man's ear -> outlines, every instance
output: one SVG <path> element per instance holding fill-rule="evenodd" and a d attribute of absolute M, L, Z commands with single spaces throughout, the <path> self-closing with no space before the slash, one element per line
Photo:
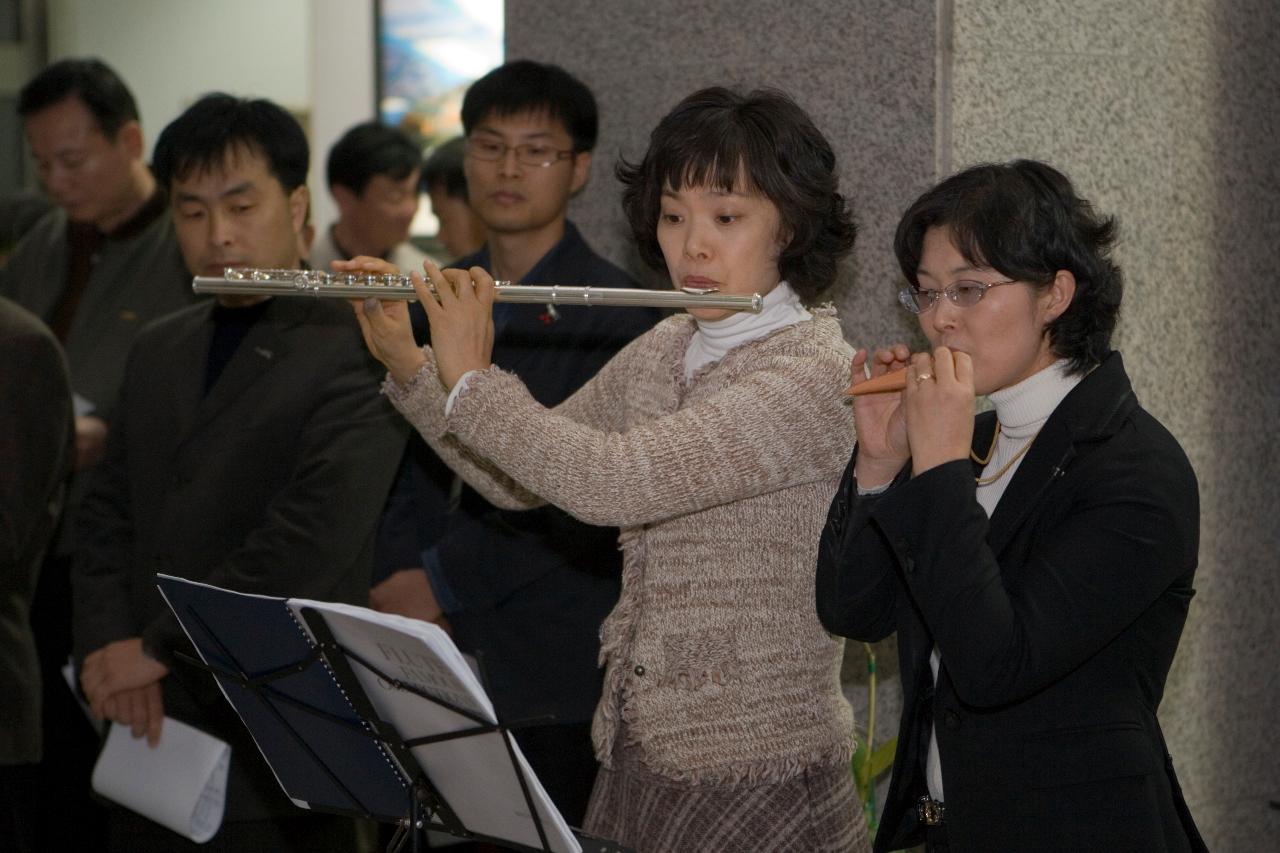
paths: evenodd
<path fill-rule="evenodd" d="M 306 222 L 310 199 L 308 186 L 302 184 L 294 189 L 290 194 L 288 200 L 292 224 L 295 235 L 300 235 Z"/>
<path fill-rule="evenodd" d="M 1057 270 L 1051 284 L 1041 295 L 1041 303 L 1044 314 L 1044 322 L 1049 323 L 1059 318 L 1069 307 L 1074 297 L 1076 289 L 1076 280 L 1074 274 L 1066 270 Z"/>
<path fill-rule="evenodd" d="M 124 123 L 117 132 L 115 141 L 119 145 L 123 146 L 131 159 L 140 160 L 144 154 L 144 139 L 141 127 L 138 121 L 131 120 Z"/>
<path fill-rule="evenodd" d="M 576 194 L 584 187 L 589 177 L 592 155 L 590 151 L 581 151 L 573 155 L 573 172 L 570 194 Z"/>

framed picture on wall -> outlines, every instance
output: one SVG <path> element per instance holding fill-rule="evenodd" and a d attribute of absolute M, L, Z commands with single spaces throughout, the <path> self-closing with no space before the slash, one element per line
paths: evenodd
<path fill-rule="evenodd" d="M 424 152 L 462 133 L 460 111 L 463 95 L 471 83 L 503 61 L 504 0 L 377 0 L 375 6 L 377 18 L 377 93 L 379 116 L 384 123 L 402 128 L 422 142 Z"/>

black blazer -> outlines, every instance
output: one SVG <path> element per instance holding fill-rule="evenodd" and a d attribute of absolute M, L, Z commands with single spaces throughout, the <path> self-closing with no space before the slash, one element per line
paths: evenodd
<path fill-rule="evenodd" d="M 167 316 L 145 330 L 130 354 L 119 404 L 104 456 L 78 519 L 80 538 L 73 569 L 74 637 L 77 660 L 112 641 L 141 635 L 145 647 L 171 667 L 162 684 L 166 713 L 231 742 L 232 754 L 225 820 L 302 815 L 284 796 L 244 727 L 209 675 L 173 660 L 173 650 L 191 651 L 183 633 L 155 587 L 157 571 L 251 593 L 366 604 L 377 518 L 403 447 L 408 427 L 378 391 L 382 372 L 368 356 L 349 308 L 338 302 L 277 297 L 252 326 L 207 394 L 202 393 L 213 328 L 211 301 Z"/>
<path fill-rule="evenodd" d="M 1025 457 L 989 521 L 976 499 L 973 462 L 953 461 L 908 479 L 909 466 L 882 496 L 858 497 L 852 459 L 833 501 L 819 551 L 816 594 L 819 618 L 831 632 L 869 642 L 897 633 L 905 699 L 893 776 L 874 849 L 885 851 L 923 842 L 913 804 L 927 792 L 924 770 L 931 723 L 935 722 L 944 784 L 948 841 L 957 851 L 1180 851 L 1205 849 L 1182 797 L 1156 714 L 1189 605 L 1198 547 L 1198 492 L 1194 474 L 1179 444 L 1136 400 L 1118 354 L 1112 354 L 1061 401 Z M 973 444 L 985 452 L 994 433 L 994 412 L 979 416 Z M 943 661 L 935 689 L 928 660 L 936 642 Z"/>

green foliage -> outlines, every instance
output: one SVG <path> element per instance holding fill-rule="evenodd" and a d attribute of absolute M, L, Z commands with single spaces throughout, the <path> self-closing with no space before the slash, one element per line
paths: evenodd
<path fill-rule="evenodd" d="M 870 644 L 863 643 L 867 657 L 868 685 L 867 735 L 857 745 L 852 761 L 852 770 L 859 797 L 862 803 L 869 832 L 874 835 L 877 825 L 875 781 L 892 767 L 896 749 L 896 737 L 877 747 L 873 742 L 876 714 L 876 657 Z"/>

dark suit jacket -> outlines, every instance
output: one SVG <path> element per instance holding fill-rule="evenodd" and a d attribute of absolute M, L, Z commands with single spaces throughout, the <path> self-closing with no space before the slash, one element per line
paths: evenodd
<path fill-rule="evenodd" d="M 816 605 L 823 624 L 832 632 L 869 642 L 897 632 L 905 700 L 893 776 L 875 847 L 882 852 L 921 842 L 913 804 L 927 792 L 924 769 L 931 722 L 935 720 L 945 792 L 947 839 L 956 851 L 1181 851 L 1204 848 L 1180 792 L 1157 719 L 1157 709 L 1190 602 L 1198 544 L 1198 491 L 1193 471 L 1177 442 L 1136 401 L 1118 354 L 1112 354 L 1068 395 L 1048 419 L 989 520 L 976 500 L 973 462 L 955 461 L 898 481 L 880 497 L 857 496 L 852 460 L 830 510 L 819 553 Z M 974 447 L 987 449 L 994 429 L 994 413 L 979 416 Z M 936 642 L 943 661 L 935 689 L 927 658 Z"/>
<path fill-rule="evenodd" d="M 171 674 L 162 681 L 166 713 L 228 740 L 233 747 L 226 820 L 299 814 L 281 792 L 237 717 L 207 675 L 174 660 L 172 652 L 190 648 L 155 586 L 154 574 L 162 572 L 247 592 L 364 604 L 367 599 L 376 522 L 404 443 L 404 423 L 379 393 L 378 371 L 365 351 L 348 306 L 328 301 L 276 298 L 251 328 L 206 396 L 202 390 L 213 331 L 212 302 L 193 306 L 150 325 L 131 352 L 105 459 L 99 467 L 79 518 L 81 539 L 73 570 L 74 634 L 77 659 L 113 641 L 141 635 L 146 649 L 170 666 Z"/>
<path fill-rule="evenodd" d="M 385 546 L 379 560 L 384 574 L 407 566 L 422 565 L 422 550 L 430 549 L 459 608 L 448 614 L 458 646 L 480 658 L 486 681 L 500 716 L 509 722 L 554 714 L 557 724 L 589 721 L 600 696 L 599 625 L 618 599 L 621 562 L 615 528 L 590 527 L 551 505 L 527 512 L 499 511 L 467 486 L 451 499 L 454 476 L 415 435 L 381 534 Z M 657 310 L 574 307 L 500 303 L 495 306 L 494 363 L 518 375 L 538 401 L 550 407 L 560 403 L 589 379 L 622 347 L 661 319 Z M 526 276 L 527 283 L 636 287 L 628 275 L 593 252 L 570 222 L 562 239 Z M 490 266 L 487 248 L 453 266 Z M 419 315 L 419 335 L 425 337 L 424 315 Z"/>
<path fill-rule="evenodd" d="M 43 556 L 52 536 L 70 466 L 73 437 L 71 397 L 67 367 L 59 345 L 49 330 L 32 314 L 0 296 L 0 698 L 0 765 L 35 762 L 41 758 L 40 675 L 29 613 Z"/>

